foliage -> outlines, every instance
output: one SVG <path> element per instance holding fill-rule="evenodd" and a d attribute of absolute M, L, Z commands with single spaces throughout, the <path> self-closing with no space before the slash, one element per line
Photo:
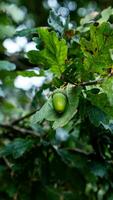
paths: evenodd
<path fill-rule="evenodd" d="M 49 33 L 47 29 L 43 28 L 39 28 L 38 31 L 39 36 L 42 41 L 43 41 L 44 45 L 44 49 L 40 51 L 37 51 L 33 50 L 29 52 L 28 51 L 28 56 L 31 62 L 37 64 L 41 64 L 45 66 L 47 68 L 51 68 L 51 71 L 55 73 L 56 75 L 56 76 L 60 77 L 65 68 L 65 61 L 67 58 L 67 48 L 66 43 L 64 39 L 61 39 L 61 41 L 59 41 L 57 36 L 55 32 L 53 32 Z"/>
<path fill-rule="evenodd" d="M 7 16 L 6 12 L 2 12 L 0 16 L 0 27 L 3 26 L 1 33 L 4 31 L 0 36 L 1 41 L 0 56 L 0 120 L 0 200 L 29 200 L 34 199 L 45 200 L 86 200 L 111 200 L 113 197 L 113 181 L 112 177 L 113 167 L 113 97 L 112 91 L 113 89 L 113 54 L 113 30 L 112 21 L 113 9 L 110 7 L 97 14 L 92 17 L 88 15 L 83 18 L 79 26 L 70 28 L 70 17 L 66 16 L 63 23 L 61 16 L 53 9 L 50 13 L 47 26 L 36 27 L 19 30 L 15 33 L 15 23 L 20 23 L 16 18 L 15 22 L 11 14 Z M 27 54 L 22 48 L 19 53 L 11 54 L 6 53 L 3 44 L 6 38 L 13 35 L 13 39 L 17 37 L 25 37 L 29 40 L 33 40 L 36 45 L 36 50 L 30 50 Z M 61 92 L 67 97 L 67 105 L 64 113 L 58 113 L 53 109 L 52 98 L 55 92 Z M 39 80 L 43 75 L 44 81 L 38 88 L 34 85 L 24 90 L 25 82 L 22 88 L 17 88 L 16 85 L 17 78 L 21 76 L 31 81 L 34 76 Z M 13 31 L 5 31 L 7 26 L 14 27 Z"/>

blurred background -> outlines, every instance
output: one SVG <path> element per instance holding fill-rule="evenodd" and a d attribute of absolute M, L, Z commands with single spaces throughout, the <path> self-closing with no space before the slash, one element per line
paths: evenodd
<path fill-rule="evenodd" d="M 47 71 L 46 73 L 42 71 L 36 66 L 32 65 L 28 60 L 26 54 L 30 50 L 36 49 L 35 36 L 34 31 L 32 36 L 26 33 L 22 37 L 16 35 L 16 32 L 25 29 L 33 30 L 33 28 L 40 26 L 46 26 L 51 25 L 54 27 L 55 19 L 53 14 L 53 18 L 51 20 L 50 10 L 54 11 L 55 15 L 59 17 L 63 24 L 67 18 L 70 17 L 69 28 L 72 29 L 76 29 L 77 26 L 79 26 L 81 20 L 87 15 L 93 14 L 94 16 L 101 11 L 101 10 L 113 5 L 113 0 L 99 0 L 95 1 L 83 0 L 66 0 L 62 1 L 52 0 L 5 0 L 0 0 L 0 61 L 5 60 L 14 63 L 16 66 L 16 70 L 11 72 L 8 70 L 4 71 L 1 64 L 0 67 L 0 122 L 4 121 L 8 122 L 12 119 L 17 118 L 22 115 L 28 112 L 28 110 L 34 109 L 42 106 L 47 97 L 49 92 L 50 92 L 48 88 L 52 88 L 51 87 L 52 74 Z"/>
<path fill-rule="evenodd" d="M 12 119 L 21 115 L 25 113 L 30 109 L 35 108 L 40 101 L 42 106 L 44 100 L 45 100 L 49 92 L 48 89 L 48 84 L 50 84 L 53 75 L 49 73 L 51 72 L 44 73 L 36 66 L 32 65 L 28 60 L 26 54 L 30 50 L 36 49 L 35 36 L 34 31 L 32 36 L 26 33 L 23 37 L 18 36 L 15 34 L 17 30 L 18 31 L 25 29 L 33 30 L 33 28 L 40 26 L 48 26 L 48 24 L 54 26 L 55 21 L 54 16 L 51 20 L 50 10 L 54 11 L 55 15 L 59 17 L 63 24 L 70 15 L 69 29 L 75 29 L 80 24 L 80 20 L 89 14 L 97 15 L 101 10 L 113 5 L 113 0 L 99 0 L 93 1 L 85 0 L 66 0 L 62 1 L 54 0 L 7 0 L 0 0 L 0 60 L 6 60 L 11 62 L 16 65 L 16 70 L 9 72 L 9 70 L 4 71 L 2 68 L 2 65 L 0 65 L 0 110 L 1 108 L 0 117 L 1 122 L 5 120 L 7 123 L 12 117 Z M 40 91 L 41 86 L 40 99 L 36 92 Z"/>
<path fill-rule="evenodd" d="M 25 64 L 24 69 L 31 68 L 27 66 L 26 65 L 25 61 L 26 62 L 24 58 L 20 58 L 21 53 L 23 55 L 30 50 L 35 49 L 35 44 L 30 37 L 21 37 L 15 36 L 15 32 L 24 29 L 30 29 L 34 27 L 42 26 L 46 26 L 51 23 L 48 19 L 50 10 L 54 10 L 60 17 L 63 23 L 67 17 L 68 16 L 70 16 L 70 28 L 76 28 L 76 26 L 80 24 L 80 19 L 88 14 L 93 13 L 95 14 L 101 10 L 108 7 L 108 6 L 112 6 L 113 2 L 112 0 L 100 0 L 94 1 L 84 0 L 86 1 L 80 0 L 75 0 L 77 1 L 71 0 L 58 1 L 56 0 L 20 0 L 1 0 L 0 3 L 0 59 L 7 59 L 13 62 L 17 65 L 17 69 L 20 70 L 22 69 L 21 62 L 22 61 L 23 63 L 23 59 Z M 27 78 L 25 82 L 27 83 L 22 87 L 24 88 L 22 89 L 28 90 L 33 86 L 41 83 L 45 79 L 41 78 L 38 78 L 39 82 L 32 79 L 31 80 Z M 15 86 L 20 87 L 24 84 L 21 84 L 23 79 L 24 78 L 20 77 L 19 76 L 15 82 Z M 19 52 L 19 56 L 18 58 L 18 54 Z"/>
<path fill-rule="evenodd" d="M 59 17 L 63 24 L 70 15 L 69 25 L 69 29 L 76 29 L 76 27 L 80 25 L 80 21 L 87 15 L 92 15 L 96 16 L 100 11 L 110 6 L 113 6 L 113 0 L 98 0 L 94 1 L 84 0 L 65 0 L 61 1 L 55 0 L 0 0 L 0 126 L 0 147 L 7 145 L 16 138 L 20 138 L 13 145 L 15 146 L 9 146 L 6 150 L 6 158 L 9 154 L 9 161 L 5 158 L 0 158 L 0 200 L 4 200 L 17 199 L 17 187 L 19 191 L 20 200 L 27 199 L 27 200 L 32 199 L 32 196 L 37 192 L 37 188 L 39 188 L 39 192 L 35 199 L 47 199 L 39 197 L 41 191 L 42 191 L 41 195 L 43 196 L 43 191 L 40 185 L 40 179 L 46 182 L 45 177 L 49 176 L 45 157 L 51 154 L 52 151 L 48 151 L 48 155 L 46 147 L 47 141 L 59 143 L 68 139 L 68 131 L 63 129 L 59 129 L 55 130 L 51 129 L 51 124 L 44 122 L 42 127 L 40 124 L 32 125 L 30 122 L 29 118 L 22 121 L 21 117 L 37 109 L 40 109 L 46 100 L 50 92 L 54 90 L 54 81 L 51 81 L 53 77 L 51 73 L 47 70 L 43 71 L 39 67 L 34 65 L 29 62 L 26 53 L 30 50 L 36 49 L 36 44 L 34 41 L 36 40 L 35 27 L 52 25 L 53 27 L 55 22 L 54 14 L 52 20 L 50 14 L 50 9 Z M 25 136 L 28 140 L 32 135 L 29 136 L 29 131 L 41 134 L 44 133 L 50 133 L 45 136 L 44 147 L 45 151 L 37 146 L 35 147 L 38 149 L 34 149 L 24 157 L 23 155 L 27 148 L 29 149 L 29 143 L 27 143 L 27 147 L 25 147 L 24 140 Z M 56 176 L 66 177 L 62 173 L 64 171 L 64 165 L 59 167 L 59 163 L 56 163 L 56 156 L 52 173 L 58 168 L 58 175 L 56 172 Z M 78 182 L 78 171 L 76 176 L 73 178 L 74 173 L 69 174 L 69 178 L 72 177 L 72 185 L 76 184 L 76 187 L 80 187 L 80 192 L 83 185 L 82 184 L 75 183 L 75 178 Z M 79 136 L 80 132 L 79 125 L 80 121 L 76 126 L 71 134 L 75 135 L 75 141 Z M 89 150 L 91 149 L 91 145 L 87 144 L 87 139 L 85 135 L 85 139 L 81 142 L 84 147 Z M 97 192 L 97 187 L 88 185 L 88 190 L 89 192 L 91 187 L 91 193 L 95 195 L 96 190 Z M 29 35 L 29 31 L 24 31 L 24 36 L 18 36 L 15 32 L 27 29 L 31 30 Z M 16 161 L 10 158 L 10 152 L 12 152 L 14 159 L 20 157 Z M 69 137 L 69 142 L 73 145 L 73 138 Z M 32 176 L 33 186 L 30 185 L 30 176 Z M 100 168 L 100 174 L 103 174 L 103 171 Z M 15 130 L 15 124 L 19 126 Z M 37 152 L 38 150 L 39 160 L 37 158 Z M 53 192 L 51 188 L 49 188 L 49 192 Z M 65 194 L 67 195 L 66 199 L 70 200 L 67 196 L 71 194 Z M 32 190 L 30 199 L 30 188 Z M 37 182 L 38 187 L 34 186 Z M 20 119 L 20 121 L 15 121 L 16 119 Z M 4 122 L 7 125 L 3 127 Z M 12 126 L 6 126 L 10 123 Z M 17 149 L 11 148 L 17 146 Z M 13 165 L 13 171 L 10 170 Z M 83 183 L 82 177 L 80 183 Z M 67 191 L 68 184 L 65 187 Z M 94 178 L 94 183 L 95 185 L 96 180 Z M 30 34 L 32 30 L 34 34 Z M 71 125 L 67 128 L 71 129 Z M 55 188 L 57 188 L 57 184 L 55 184 Z M 61 185 L 61 189 L 65 186 Z M 113 194 L 110 199 L 113 199 Z M 50 200 L 55 198 L 48 198 Z M 73 200 L 76 198 L 69 198 Z M 92 197 L 93 200 L 97 199 Z M 82 166 L 82 160 L 80 160 Z M 101 188 L 100 184 L 98 188 Z M 27 197 L 24 197 L 25 193 Z M 24 180 L 24 175 L 26 176 Z M 61 197 L 60 200 L 64 198 Z M 78 200 L 82 198 L 78 198 Z M 102 198 L 98 199 L 102 200 Z"/>

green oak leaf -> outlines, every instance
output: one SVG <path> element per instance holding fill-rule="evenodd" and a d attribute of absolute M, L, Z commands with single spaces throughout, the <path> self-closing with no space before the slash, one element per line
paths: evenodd
<path fill-rule="evenodd" d="M 71 85 L 68 85 L 65 90 L 62 91 L 65 93 L 66 95 L 68 100 L 68 104 L 64 113 L 62 114 L 60 114 L 56 113 L 53 107 L 52 102 L 52 98 L 51 96 L 45 104 L 44 104 L 42 108 L 33 115 L 31 119 L 31 123 L 34 123 L 41 122 L 45 119 L 49 121 L 54 121 L 53 126 L 54 129 L 65 126 L 72 118 L 75 114 L 76 114 L 79 101 L 79 97 L 81 90 L 81 88 L 76 88 Z M 62 89 L 58 89 L 55 91 L 61 91 L 63 90 Z"/>
<path fill-rule="evenodd" d="M 108 122 L 108 117 L 106 113 L 97 107 L 95 106 L 89 106 L 88 110 L 87 111 L 89 118 L 92 124 L 93 124 L 97 127 L 101 125 L 102 124 L 107 124 Z"/>
<path fill-rule="evenodd" d="M 31 149 L 33 144 L 32 140 L 29 139 L 25 140 L 27 139 L 17 138 L 16 139 L 5 146 L 1 147 L 0 150 L 0 157 L 4 156 L 8 156 L 11 155 L 16 159 L 22 156 L 25 152 L 30 150 Z"/>
<path fill-rule="evenodd" d="M 67 87 L 66 92 L 66 93 L 68 100 L 68 105 L 66 110 L 61 117 L 59 117 L 55 120 L 53 124 L 53 128 L 56 129 L 56 128 L 65 126 L 73 117 L 76 114 L 79 101 L 79 97 L 81 90 L 81 88 Z"/>
<path fill-rule="evenodd" d="M 45 69 L 46 68 L 50 68 L 53 73 L 58 77 L 60 77 L 62 73 L 65 69 L 65 61 L 67 58 L 67 48 L 66 41 L 63 39 L 59 40 L 57 35 L 54 31 L 50 32 L 45 28 L 39 28 L 38 31 L 39 36 L 42 41 L 44 44 L 44 49 L 40 50 L 33 50 L 28 52 L 28 56 L 31 62 L 38 65 L 43 65 Z"/>
<path fill-rule="evenodd" d="M 93 94 L 89 92 L 87 94 L 87 98 L 91 103 L 93 105 L 100 109 L 100 110 L 104 112 L 102 113 L 108 115 L 105 117 L 113 118 L 113 106 L 110 105 L 107 95 L 105 93 Z M 103 116 L 101 120 L 104 119 Z"/>
<path fill-rule="evenodd" d="M 52 104 L 52 97 L 50 97 L 47 102 L 43 105 L 41 109 L 34 114 L 31 119 L 31 122 L 34 123 L 41 122 L 45 119 L 47 119 L 49 121 L 54 121 L 57 117 L 55 112 L 54 111 Z"/>
<path fill-rule="evenodd" d="M 81 39 L 81 48 L 83 52 L 84 56 L 84 68 L 87 72 L 98 73 L 102 74 L 106 69 L 111 67 L 113 65 L 113 61 L 110 54 L 110 49 L 113 49 L 113 30 L 111 26 L 108 22 L 105 22 L 100 25 L 96 26 L 95 25 L 91 25 L 90 30 L 90 34 L 88 39 L 84 38 Z"/>
<path fill-rule="evenodd" d="M 109 77 L 111 78 L 108 78 L 103 82 L 102 87 L 107 96 L 111 106 L 113 106 L 113 77 Z"/>

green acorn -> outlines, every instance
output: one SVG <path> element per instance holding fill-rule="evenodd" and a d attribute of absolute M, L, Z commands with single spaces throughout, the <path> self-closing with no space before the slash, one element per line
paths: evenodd
<path fill-rule="evenodd" d="M 67 99 L 66 95 L 61 92 L 57 92 L 53 94 L 53 97 L 52 101 L 54 109 L 57 113 L 63 113 L 65 111 L 67 103 Z"/>

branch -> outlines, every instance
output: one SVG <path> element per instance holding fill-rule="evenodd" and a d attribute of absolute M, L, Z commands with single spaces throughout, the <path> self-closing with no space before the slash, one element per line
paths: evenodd
<path fill-rule="evenodd" d="M 25 129 L 14 125 L 4 124 L 0 124 L 0 127 L 5 129 L 8 130 L 12 130 L 12 131 L 20 133 L 25 135 L 26 134 L 28 133 L 29 134 L 36 137 L 41 137 L 42 135 L 42 134 L 35 132 L 31 130 Z"/>
<path fill-rule="evenodd" d="M 2 157 L 7 167 L 7 168 L 11 170 L 12 168 L 12 166 L 13 164 L 9 162 L 9 160 L 4 156 Z"/>
<path fill-rule="evenodd" d="M 17 53 L 10 55 L 9 56 L 4 54 L 5 53 L 0 53 L 0 58 L 4 60 L 4 59 L 10 62 L 14 62 L 12 63 L 16 64 L 16 70 L 20 70 L 18 71 L 30 69 L 34 67 L 35 67 L 37 66 L 29 62 L 29 60 L 23 56 L 22 56 Z"/>
<path fill-rule="evenodd" d="M 95 80 L 91 80 L 84 82 L 80 82 L 76 83 L 70 80 L 68 80 L 68 82 L 77 87 L 82 86 L 82 87 L 87 86 L 93 85 L 100 84 L 106 80 L 106 79 L 111 77 L 112 76 L 113 76 L 111 73 L 109 74 L 104 78 L 102 78 Z M 67 83 L 66 81 L 65 83 Z"/>
<path fill-rule="evenodd" d="M 66 150 L 72 152 L 73 153 L 77 153 L 84 154 L 82 155 L 88 156 L 92 154 L 94 154 L 94 152 L 87 152 L 81 149 L 77 148 L 65 148 Z"/>
<path fill-rule="evenodd" d="M 37 66 L 29 62 L 30 61 L 26 58 L 17 54 L 14 54 L 12 55 L 8 57 L 7 56 L 7 60 L 16 64 L 16 70 L 20 70 L 18 71 L 30 69 L 34 67 L 35 67 Z"/>
<path fill-rule="evenodd" d="M 39 110 L 35 110 L 31 112 L 22 117 L 21 117 L 18 119 L 14 120 L 11 124 L 13 125 L 17 124 L 25 119 L 30 117 L 38 111 Z"/>
<path fill-rule="evenodd" d="M 76 84 L 75 82 L 76 87 L 77 86 L 84 86 L 82 87 L 87 86 L 94 85 L 102 83 L 102 82 L 106 79 L 102 78 L 101 79 L 89 81 Z"/>
<path fill-rule="evenodd" d="M 84 86 L 82 87 L 87 86 L 93 85 L 100 84 L 106 80 L 106 79 L 111 77 L 113 75 L 110 73 L 104 78 L 102 78 L 95 80 L 88 81 L 80 83 L 72 83 L 76 86 Z"/>

